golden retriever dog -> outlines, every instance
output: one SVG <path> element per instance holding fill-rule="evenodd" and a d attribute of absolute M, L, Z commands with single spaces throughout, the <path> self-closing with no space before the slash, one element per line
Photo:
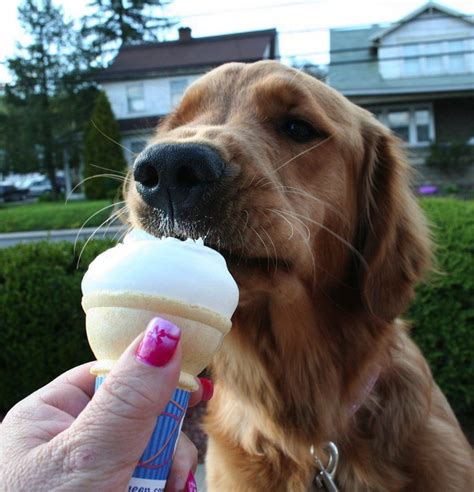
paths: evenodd
<path fill-rule="evenodd" d="M 472 491 L 472 450 L 420 351 L 410 339 L 406 324 L 398 319 L 414 295 L 414 287 L 430 266 L 430 242 L 425 220 L 408 186 L 409 169 L 396 138 L 370 114 L 316 79 L 272 61 L 249 64 L 227 64 L 212 71 L 190 86 L 178 107 L 160 125 L 148 147 L 137 157 L 126 195 L 133 225 L 158 236 L 200 237 L 223 254 L 240 288 L 240 300 L 231 331 L 214 361 L 215 396 L 210 403 L 205 425 L 209 438 L 206 466 L 209 491 L 306 491 L 321 486 L 320 468 L 332 468 L 336 457 L 327 455 L 326 444 L 333 441 L 340 454 L 333 481 L 340 491 Z"/>

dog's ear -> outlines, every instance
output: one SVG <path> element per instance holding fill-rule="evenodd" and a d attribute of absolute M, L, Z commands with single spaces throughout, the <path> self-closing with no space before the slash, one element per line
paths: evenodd
<path fill-rule="evenodd" d="M 362 178 L 362 190 L 359 227 L 358 232 L 358 245 L 364 259 L 359 270 L 359 286 L 364 304 L 371 313 L 388 322 L 404 311 L 413 295 L 414 287 L 429 267 L 431 258 L 431 251 L 428 231 L 424 217 L 409 187 L 410 168 L 403 155 L 398 139 L 377 121 L 371 119 L 366 122 L 364 133 L 365 148 L 364 171 Z"/>

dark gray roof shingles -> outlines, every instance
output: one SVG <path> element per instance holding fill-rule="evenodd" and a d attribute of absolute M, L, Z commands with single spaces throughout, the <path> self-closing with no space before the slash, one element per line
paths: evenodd
<path fill-rule="evenodd" d="M 232 61 L 252 61 L 262 59 L 268 51 L 271 58 L 275 47 L 276 29 L 199 38 L 191 38 L 190 40 L 152 43 L 122 47 L 117 56 L 109 67 L 102 71 L 97 79 L 104 80 L 127 78 L 132 74 L 141 75 L 154 74 L 191 67 L 209 67 Z"/>

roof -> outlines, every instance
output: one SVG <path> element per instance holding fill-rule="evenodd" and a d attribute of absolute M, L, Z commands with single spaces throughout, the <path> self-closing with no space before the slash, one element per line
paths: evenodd
<path fill-rule="evenodd" d="M 132 45 L 122 47 L 111 65 L 101 72 L 97 78 L 101 81 L 112 80 L 123 80 L 133 78 L 140 78 L 192 70 L 197 71 L 232 61 L 249 62 L 260 60 L 266 58 L 276 58 L 276 29 L 229 34 L 229 35 L 193 38 L 189 29 L 180 29 L 180 40 L 175 41 L 151 43 Z"/>
<path fill-rule="evenodd" d="M 399 29 L 400 27 L 418 17 L 427 11 L 433 12 L 437 11 L 445 15 L 457 18 L 469 24 L 474 25 L 474 21 L 458 12 L 435 2 L 430 1 L 409 14 L 387 28 L 380 31 L 371 37 L 371 41 L 374 43 L 378 43 L 383 38 L 389 34 Z"/>
<path fill-rule="evenodd" d="M 472 73 L 450 74 L 438 76 L 384 79 L 380 74 L 377 53 L 378 44 L 381 39 L 416 17 L 423 14 L 429 8 L 436 8 L 443 12 L 443 15 L 452 16 L 453 14 L 451 10 L 430 2 L 418 10 L 387 28 L 383 28 L 379 25 L 354 29 L 330 29 L 330 42 L 331 58 L 329 66 L 328 83 L 348 96 L 383 95 L 404 94 L 437 93 L 472 90 L 474 89 L 474 78 Z M 464 20 L 467 18 L 457 13 L 455 17 Z M 470 21 L 468 23 L 474 31 L 474 23 Z"/>

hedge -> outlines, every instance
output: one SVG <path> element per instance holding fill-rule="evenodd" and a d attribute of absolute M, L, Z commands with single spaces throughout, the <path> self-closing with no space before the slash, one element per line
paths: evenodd
<path fill-rule="evenodd" d="M 37 243 L 0 250 L 0 382 L 0 412 L 4 412 L 15 402 L 69 368 L 92 358 L 85 338 L 84 317 L 80 304 L 80 282 L 89 262 L 100 252 L 110 246 L 111 242 L 93 241 L 87 246 L 78 269 L 72 245 L 65 243 Z M 472 362 L 474 351 L 474 338 L 471 330 L 474 325 L 474 203 L 439 198 L 422 200 L 422 204 L 434 226 L 433 231 L 437 243 L 438 273 L 432 275 L 428 282 L 419 286 L 416 300 L 405 315 L 413 323 L 412 333 L 430 363 L 435 377 L 458 414 L 466 414 L 473 410 L 474 380 L 474 366 Z"/>
<path fill-rule="evenodd" d="M 87 199 L 113 199 L 120 194 L 121 185 L 120 178 L 128 168 L 120 143 L 120 134 L 119 127 L 106 94 L 100 91 L 96 98 L 90 120 L 84 132 L 84 174 L 86 178 L 84 182 L 84 189 Z M 99 176 L 105 173 L 110 176 Z M 110 175 L 119 176 L 116 179 Z"/>
<path fill-rule="evenodd" d="M 429 362 L 435 378 L 458 414 L 472 414 L 474 407 L 474 241 L 474 202 L 457 200 L 452 198 L 432 198 L 422 200 L 421 203 L 431 223 L 433 236 L 436 247 L 436 261 L 435 270 L 426 283 L 418 285 L 416 299 L 404 317 L 412 321 L 412 336 L 418 344 Z"/>
<path fill-rule="evenodd" d="M 77 262 L 81 246 L 74 255 L 72 243 L 31 243 L 0 250 L 0 414 L 6 412 L 14 403 L 66 370 L 74 366 L 93 359 L 85 337 L 84 318 L 80 302 L 81 298 L 80 283 L 89 262 L 100 252 L 110 246 L 112 242 L 102 241 L 91 241 L 85 249 L 78 267 Z"/>

